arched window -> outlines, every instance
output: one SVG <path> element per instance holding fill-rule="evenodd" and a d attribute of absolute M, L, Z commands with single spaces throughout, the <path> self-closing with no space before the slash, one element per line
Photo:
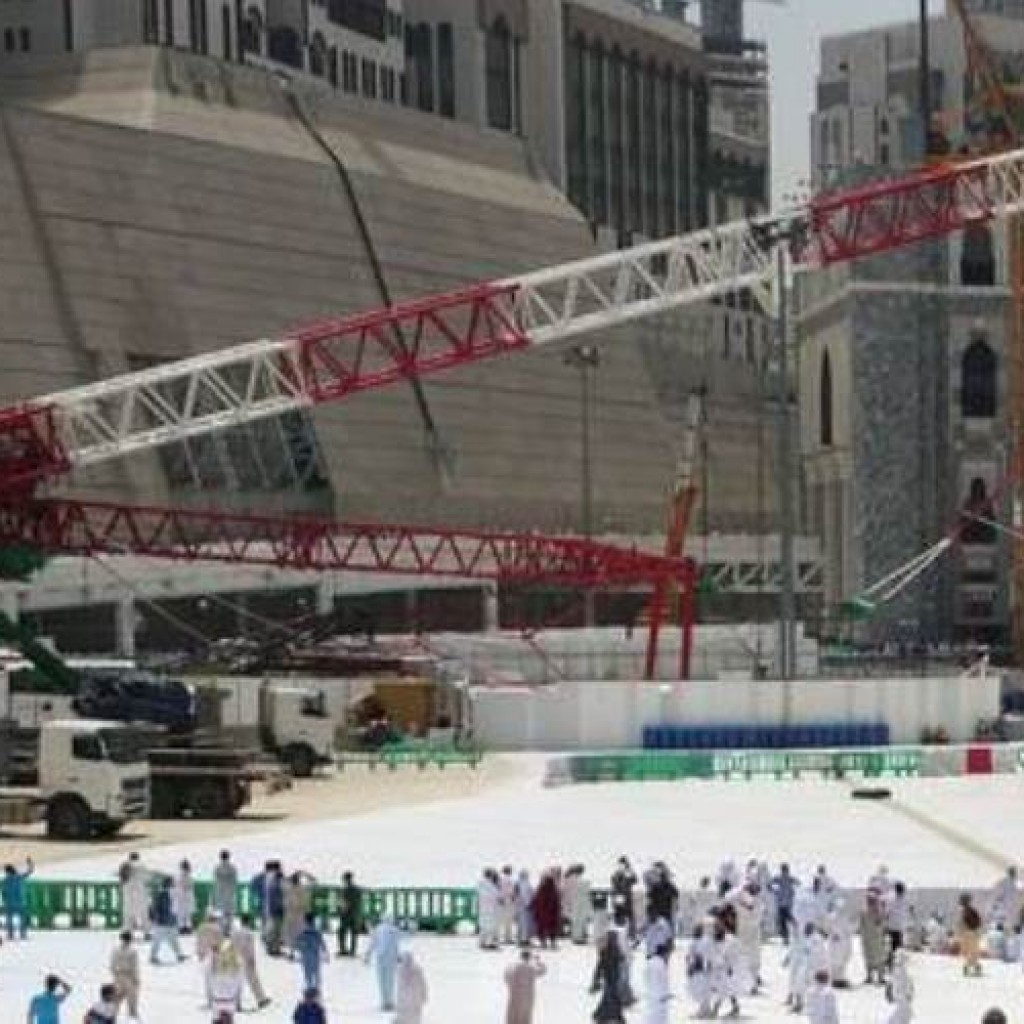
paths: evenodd
<path fill-rule="evenodd" d="M 309 71 L 313 76 L 322 77 L 326 74 L 327 54 L 327 46 L 325 37 L 318 31 L 314 35 L 309 48 Z"/>
<path fill-rule="evenodd" d="M 964 352 L 961 365 L 961 409 L 963 417 L 976 418 L 990 418 L 996 415 L 998 401 L 997 358 L 989 345 L 980 338 L 973 341 Z"/>
<path fill-rule="evenodd" d="M 819 397 L 819 411 L 820 415 L 819 434 L 820 444 L 824 447 L 831 447 L 834 442 L 833 399 L 833 382 L 830 357 L 827 348 L 823 354 L 820 370 Z"/>
<path fill-rule="evenodd" d="M 250 6 L 247 10 L 241 26 L 242 46 L 243 52 L 259 55 L 263 54 L 263 42 L 264 28 L 262 14 L 256 6 Z"/>
<path fill-rule="evenodd" d="M 986 225 L 975 225 L 964 229 L 960 271 L 962 284 L 968 286 L 992 287 L 995 283 L 995 257 L 991 232 Z"/>
<path fill-rule="evenodd" d="M 994 508 L 984 480 L 976 476 L 970 483 L 968 495 L 964 504 L 964 520 L 960 535 L 962 542 L 968 544 L 994 544 L 996 540 L 996 530 L 992 522 L 994 518 Z"/>
<path fill-rule="evenodd" d="M 513 105 L 512 98 L 512 41 L 509 27 L 504 17 L 498 16 L 487 33 L 485 48 L 485 68 L 487 115 L 488 125 L 493 128 L 511 130 Z"/>

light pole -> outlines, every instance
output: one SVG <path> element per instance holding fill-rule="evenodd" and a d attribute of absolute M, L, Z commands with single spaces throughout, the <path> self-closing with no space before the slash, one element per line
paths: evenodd
<path fill-rule="evenodd" d="M 571 347 L 563 357 L 565 365 L 578 369 L 580 374 L 581 451 L 580 492 L 580 532 L 585 539 L 591 539 L 594 535 L 592 444 L 592 416 L 595 373 L 600 364 L 600 353 L 594 345 L 581 345 Z M 589 627 L 595 625 L 595 608 L 594 591 L 587 587 L 584 597 L 584 625 Z"/>

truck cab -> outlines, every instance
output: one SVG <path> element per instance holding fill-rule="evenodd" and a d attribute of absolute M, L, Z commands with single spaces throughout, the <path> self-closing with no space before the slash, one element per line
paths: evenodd
<path fill-rule="evenodd" d="M 141 734 L 125 724 L 93 719 L 58 719 L 45 722 L 39 727 L 38 788 L 45 803 L 48 836 L 63 839 L 84 839 L 96 835 L 113 835 L 129 820 L 146 816 L 149 805 L 149 770 Z"/>
<path fill-rule="evenodd" d="M 295 777 L 304 778 L 310 776 L 318 765 L 330 764 L 333 760 L 334 742 L 334 724 L 328 712 L 324 693 L 308 687 L 264 684 L 260 694 L 260 724 L 264 745 L 283 759 Z"/>

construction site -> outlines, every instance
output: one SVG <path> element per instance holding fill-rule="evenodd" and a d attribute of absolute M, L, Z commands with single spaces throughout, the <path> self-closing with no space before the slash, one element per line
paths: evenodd
<path fill-rule="evenodd" d="M 1007 836 L 983 832 L 964 787 L 976 781 L 996 808 L 1013 805 L 1024 752 L 1024 12 L 958 0 L 905 21 L 821 38 L 805 185 L 782 201 L 773 181 L 772 48 L 749 29 L 754 0 L 386 0 L 228 3 L 15 3 L 0 9 L 0 199 L 7 227 L 0 250 L 0 830 L 10 859 L 44 865 L 29 916 L 42 930 L 115 928 L 117 858 L 142 848 L 161 872 L 230 841 L 249 874 L 282 848 L 332 886 L 339 841 L 318 847 L 317 822 L 362 823 L 344 853 L 409 932 L 479 928 L 479 904 L 396 894 L 471 885 L 469 858 L 498 862 L 484 835 L 516 794 L 538 804 L 504 834 L 516 858 L 551 857 L 534 838 L 579 823 L 573 855 L 612 869 L 612 839 L 593 804 L 603 794 L 632 821 L 652 858 L 668 817 L 694 815 L 715 837 L 687 860 L 778 848 L 781 819 L 789 857 L 810 865 L 798 804 L 841 823 L 822 851 L 851 873 L 864 867 L 858 837 L 888 812 L 847 800 L 894 801 L 880 836 L 908 847 L 906 871 L 927 874 L 929 911 L 1009 861 Z M 746 826 L 719 825 L 710 806 L 747 786 L 763 808 Z M 389 846 L 414 822 L 438 849 L 402 861 Z M 69 941 L 59 952 L 85 971 L 90 951 Z M 192 1022 L 176 989 L 164 1018 Z M 645 818 L 640 787 L 666 782 Z M 315 913 L 334 914 L 335 889 L 324 889 Z M 850 1020 L 873 1019 L 863 999 Z"/>

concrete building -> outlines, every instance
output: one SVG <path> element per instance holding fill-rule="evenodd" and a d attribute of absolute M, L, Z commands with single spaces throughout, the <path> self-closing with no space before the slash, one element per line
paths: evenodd
<path fill-rule="evenodd" d="M 991 516 L 993 495 L 1007 460 L 1006 330 L 1009 312 L 1005 240 L 998 229 L 977 228 L 937 244 L 808 276 L 801 284 L 799 321 L 803 447 L 810 523 L 822 540 L 826 565 L 826 605 L 851 597 L 938 541 L 964 510 Z M 817 188 L 892 174 L 920 164 L 918 25 L 909 23 L 824 40 L 812 128 L 813 175 Z M 930 639 L 1002 639 L 1007 619 L 1009 551 L 994 530 L 976 522 L 965 529 L 958 550 L 879 614 L 879 635 Z M 931 21 L 932 96 L 942 130 L 955 150 L 970 142 L 970 124 L 965 122 L 966 66 L 961 28 L 955 18 Z M 1005 16 L 979 15 L 977 23 L 997 52 L 1012 63 L 1024 48 L 1024 9 L 1007 3 Z"/>
<path fill-rule="evenodd" d="M 0 201 L 7 213 L 0 291 L 6 312 L 0 327 L 0 401 L 11 401 L 276 332 L 302 321 L 380 306 L 384 300 L 372 267 L 379 264 L 390 295 L 398 300 L 590 254 L 602 247 L 587 217 L 567 200 L 524 132 L 496 130 L 438 108 L 427 114 L 409 48 L 418 31 L 405 6 L 390 1 L 233 3 L 12 0 L 0 5 L 0 55 Z M 572 531 L 581 529 L 581 374 L 557 352 L 541 352 L 449 374 L 425 384 L 423 394 L 441 443 L 429 442 L 414 394 L 405 386 L 232 432 L 191 441 L 75 478 L 79 492 L 143 501 L 330 515 L 355 519 Z M 710 386 L 706 473 L 700 523 L 724 578 L 743 578 L 751 601 L 771 597 L 778 569 L 753 566 L 749 552 L 770 552 L 775 510 L 771 486 L 750 483 L 770 476 L 772 446 L 758 404 L 765 328 L 744 311 L 707 309 L 597 336 L 601 365 L 592 372 L 593 526 L 599 534 L 652 535 L 662 529 L 683 409 L 693 386 Z M 700 41 L 691 28 L 659 16 L 649 37 L 701 75 Z M 702 223 L 705 206 L 680 187 L 661 198 L 675 219 Z M 808 545 L 805 577 L 814 588 L 815 555 Z M 339 164 L 352 178 L 355 205 L 339 179 Z M 33 608 L 31 596 L 19 591 L 14 610 Z M 630 5 L 600 0 L 616 17 Z M 357 212 L 369 226 L 369 240 L 359 236 Z M 441 81 L 431 79 L 440 106 Z"/>

